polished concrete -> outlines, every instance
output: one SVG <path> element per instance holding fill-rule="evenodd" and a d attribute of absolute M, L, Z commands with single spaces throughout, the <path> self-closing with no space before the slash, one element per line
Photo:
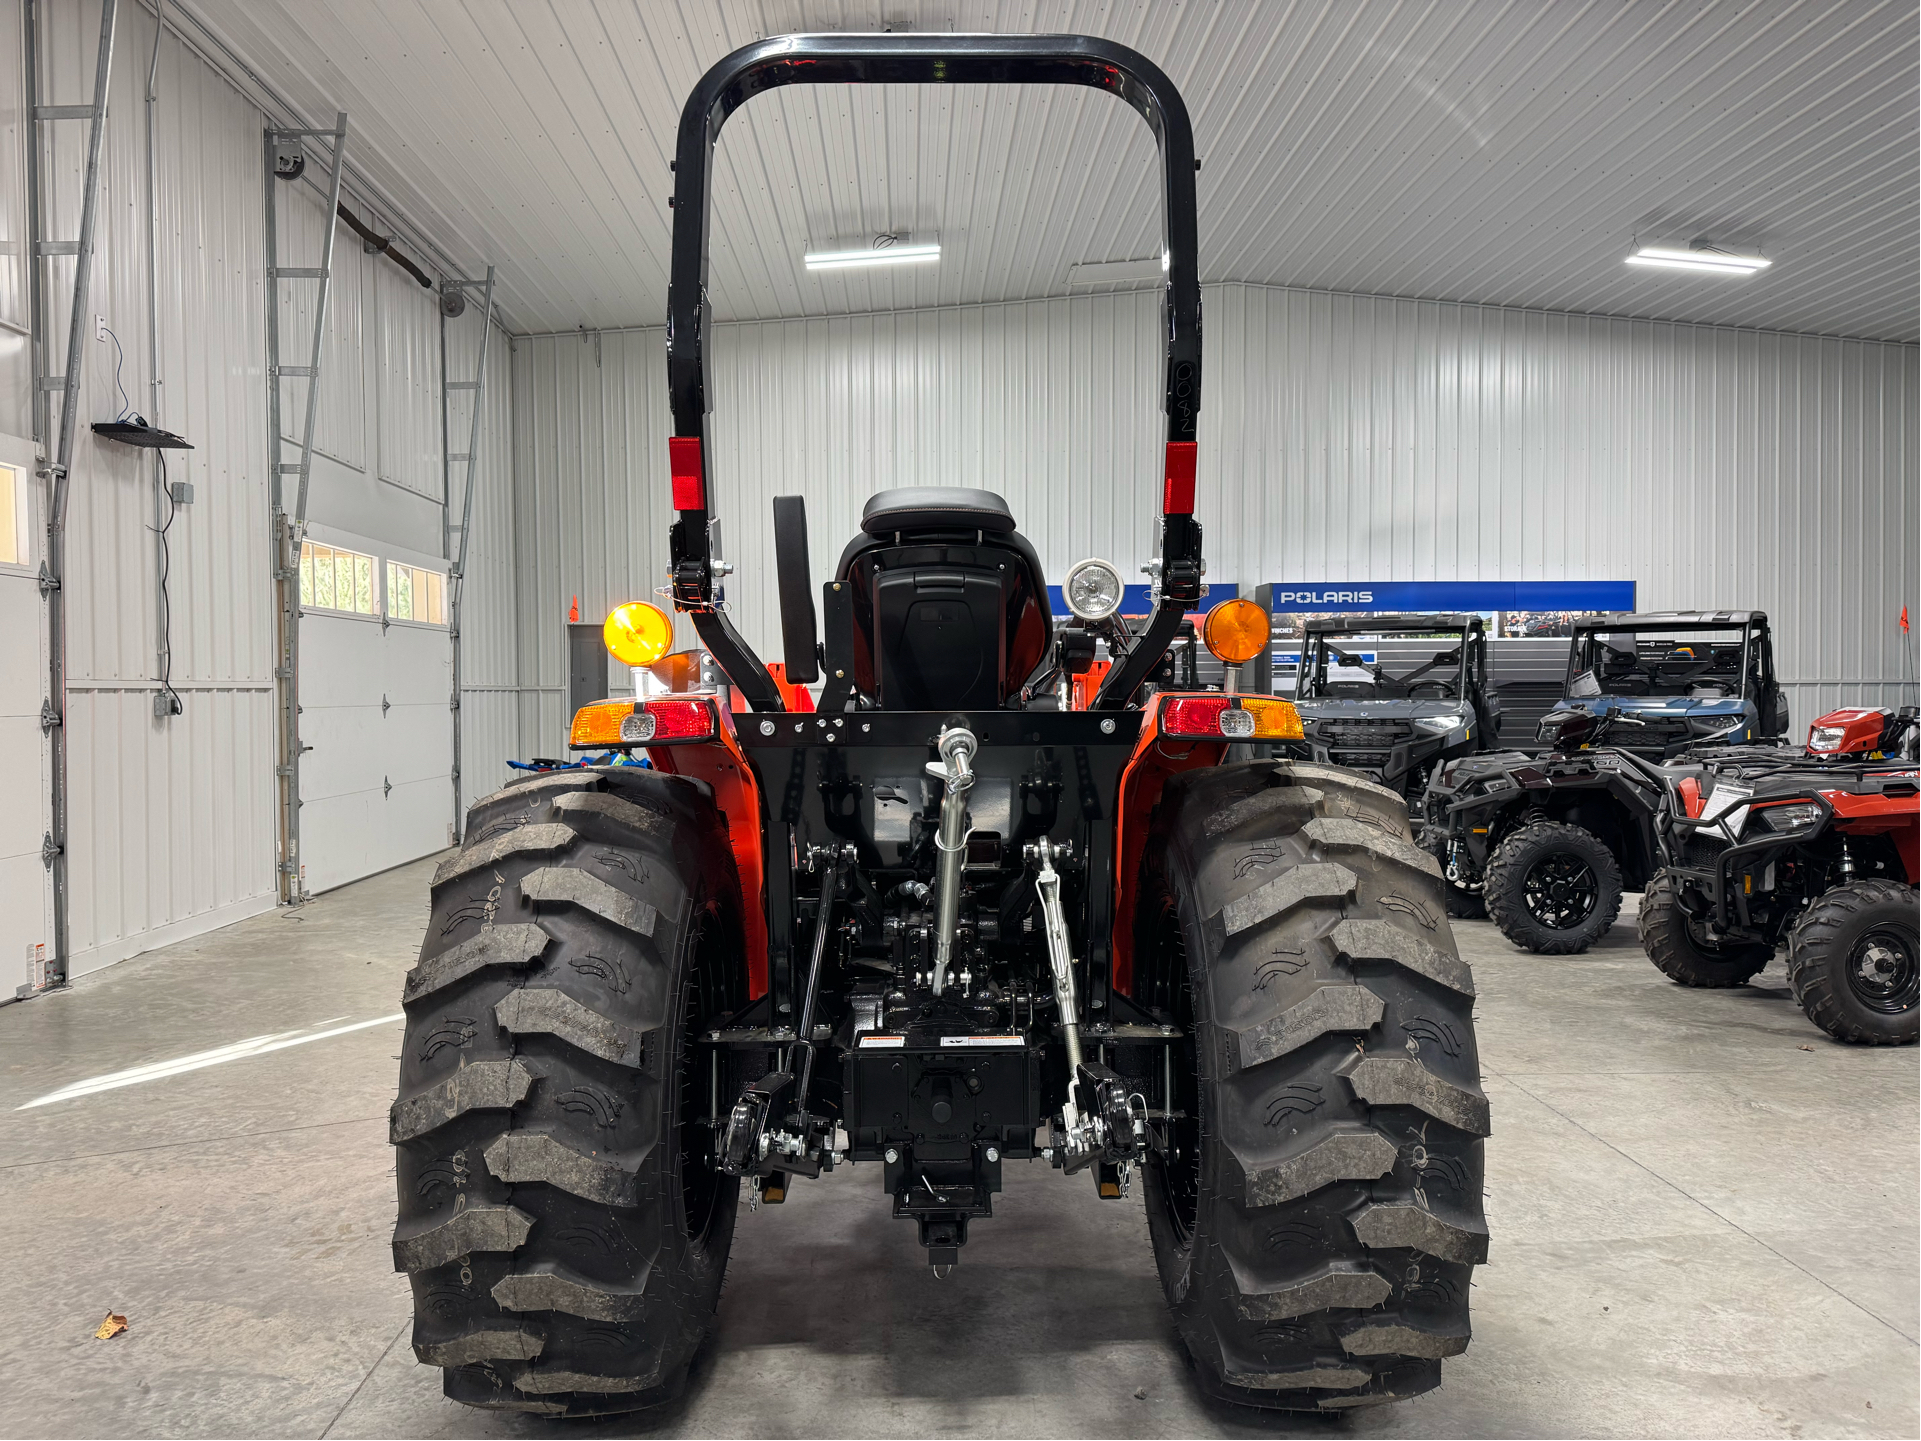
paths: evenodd
<path fill-rule="evenodd" d="M 1474 1294 L 1474 1343 L 1437 1393 L 1335 1422 L 1261 1424 L 1206 1409 L 1185 1374 L 1159 1297 L 1139 1202 L 1099 1203 L 1088 1183 L 1012 1166 L 995 1220 L 980 1223 L 954 1276 L 933 1280 L 908 1225 L 892 1221 L 872 1167 L 847 1169 L 741 1221 L 716 1337 L 682 1402 L 664 1414 L 571 1425 L 473 1412 L 449 1402 L 407 1347 L 408 1293 L 387 1252 L 395 1199 L 385 1125 L 399 1036 L 397 995 L 424 928 L 427 862 L 112 968 L 71 991 L 0 1009 L 0 1308 L 7 1353 L 0 1436 L 451 1436 L 475 1435 L 930 1436 L 1444 1435 L 1907 1436 L 1917 1435 L 1917 1051 L 1845 1048 L 1813 1030 L 1787 996 L 1778 964 L 1747 990 L 1702 994 L 1673 987 L 1640 956 L 1629 917 L 1587 957 L 1548 960 L 1516 952 L 1483 922 L 1458 930 L 1480 987 L 1479 1034 L 1494 1119 L 1487 1178 L 1492 1255 Z M 76 1082 L 249 1042 L 256 1053 L 19 1110 Z M 118 1339 L 91 1339 L 108 1310 L 130 1318 Z"/>

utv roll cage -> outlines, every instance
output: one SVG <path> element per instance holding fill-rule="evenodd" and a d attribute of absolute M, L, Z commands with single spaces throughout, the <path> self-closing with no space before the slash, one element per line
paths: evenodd
<path fill-rule="evenodd" d="M 1186 615 L 1201 599 L 1202 535 L 1192 512 L 1201 372 L 1201 297 L 1198 277 L 1194 147 L 1188 113 L 1170 78 L 1139 53 L 1110 41 L 1080 36 L 817 34 L 769 38 L 736 51 L 705 74 L 683 109 L 677 141 L 667 347 L 673 431 L 669 449 L 676 520 L 670 531 L 671 587 L 676 608 L 691 615 L 697 633 L 730 682 L 757 712 L 787 709 L 770 671 L 715 603 L 716 595 L 704 358 L 709 310 L 707 288 L 711 166 L 715 143 L 728 117 L 754 95 L 789 84 L 1073 84 L 1107 91 L 1138 111 L 1155 136 L 1161 161 L 1166 281 L 1162 305 L 1165 364 L 1166 445 L 1161 503 L 1162 535 L 1155 611 L 1144 635 L 1107 674 L 1092 708 L 1124 708 L 1163 656 Z M 788 597 L 782 596 L 785 633 L 811 635 L 812 596 L 803 596 L 809 614 L 787 625 Z M 846 618 L 829 605 L 826 645 L 831 650 Z M 813 656 L 789 656 L 789 679 L 812 671 Z"/>
<path fill-rule="evenodd" d="M 1686 695 L 1698 681 L 1718 686 L 1765 709 L 1776 685 L 1767 614 L 1759 611 L 1617 613 L 1585 619 L 1573 626 L 1564 694 L 1577 699 L 1627 694 Z M 1725 645 L 1707 641 L 1708 655 L 1698 657 L 1686 643 L 1669 648 L 1668 656 L 1654 656 L 1652 647 L 1637 641 L 1633 653 L 1607 645 L 1601 636 L 1702 632 L 1738 634 L 1738 642 Z"/>
<path fill-rule="evenodd" d="M 1344 677 L 1329 682 L 1329 657 L 1334 656 L 1337 670 L 1350 668 L 1348 653 L 1332 642 L 1335 637 L 1363 635 L 1387 637 L 1449 636 L 1458 638 L 1451 652 L 1441 652 L 1412 672 L 1397 676 L 1388 673 L 1382 664 L 1367 665 L 1356 657 L 1350 661 L 1370 677 L 1374 698 L 1392 698 L 1382 685 L 1398 686 L 1403 693 L 1411 693 L 1411 686 L 1419 683 L 1451 685 L 1450 698 L 1460 698 L 1486 690 L 1487 666 L 1485 626 L 1481 616 L 1455 613 L 1392 613 L 1310 619 L 1305 624 L 1299 700 L 1328 696 L 1330 683 L 1339 684 Z M 1419 678 L 1432 673 L 1435 680 L 1423 683 Z"/>

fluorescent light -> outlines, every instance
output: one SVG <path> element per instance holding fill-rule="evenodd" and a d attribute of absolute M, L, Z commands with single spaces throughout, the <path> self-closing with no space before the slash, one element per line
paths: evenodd
<path fill-rule="evenodd" d="M 1067 277 L 1069 286 L 1160 281 L 1167 270 L 1166 256 L 1138 259 L 1104 262 L 1086 262 L 1071 264 L 1068 268 Z"/>
<path fill-rule="evenodd" d="M 938 241 L 913 244 L 888 244 L 877 247 L 804 253 L 803 259 L 807 270 L 845 269 L 868 266 L 924 263 L 938 260 L 941 250 Z"/>
<path fill-rule="evenodd" d="M 1626 258 L 1627 264 L 1650 267 L 1680 269 L 1737 276 L 1748 276 L 1768 267 L 1772 262 L 1762 256 L 1731 254 L 1703 246 L 1684 249 L 1654 246 L 1642 246 Z"/>

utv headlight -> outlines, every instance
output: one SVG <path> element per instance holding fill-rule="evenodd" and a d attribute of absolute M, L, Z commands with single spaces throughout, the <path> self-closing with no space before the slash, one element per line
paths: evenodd
<path fill-rule="evenodd" d="M 1755 812 L 1756 817 L 1772 830 L 1783 833 L 1800 830 L 1818 822 L 1821 816 L 1821 806 L 1811 802 L 1798 802 L 1759 808 Z"/>
<path fill-rule="evenodd" d="M 1075 616 L 1086 621 L 1097 621 L 1105 619 L 1117 610 L 1124 596 L 1124 588 L 1119 572 L 1109 563 L 1096 557 L 1077 562 L 1067 573 L 1063 586 L 1064 600 Z"/>
<path fill-rule="evenodd" d="M 1464 718 L 1457 716 L 1416 717 L 1412 723 L 1417 727 L 1433 735 L 1445 735 L 1465 724 Z"/>

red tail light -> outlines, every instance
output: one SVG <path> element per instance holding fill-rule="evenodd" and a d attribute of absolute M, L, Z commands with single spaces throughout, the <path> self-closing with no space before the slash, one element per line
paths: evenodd
<path fill-rule="evenodd" d="M 714 711 L 709 701 L 702 699 L 667 699 L 647 701 L 642 709 L 654 722 L 653 742 L 710 738 L 715 733 Z"/>
<path fill-rule="evenodd" d="M 1292 702 L 1261 696 L 1181 695 L 1165 699 L 1159 713 L 1160 732 L 1171 737 L 1232 741 L 1249 740 L 1302 739 L 1303 733 L 1298 713 Z"/>

